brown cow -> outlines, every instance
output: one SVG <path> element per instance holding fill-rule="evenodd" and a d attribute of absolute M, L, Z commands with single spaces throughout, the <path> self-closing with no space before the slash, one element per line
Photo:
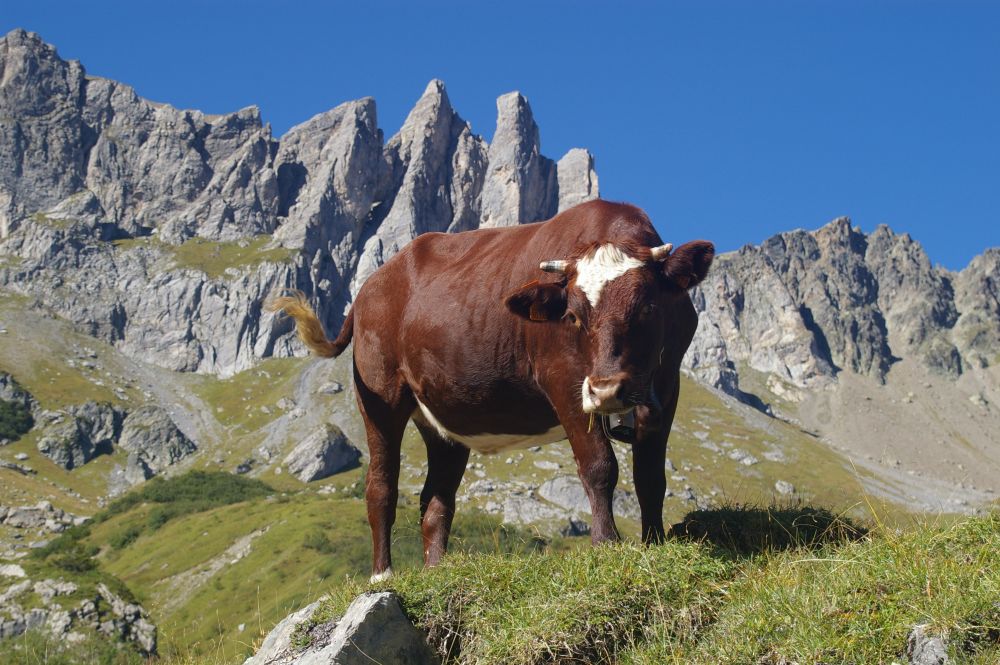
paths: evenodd
<path fill-rule="evenodd" d="M 300 336 L 314 354 L 337 357 L 353 339 L 354 373 L 359 408 L 365 421 L 370 457 L 365 495 L 373 541 L 373 580 L 391 575 L 390 531 L 396 516 L 401 437 L 411 417 L 426 443 L 429 471 L 420 499 L 425 565 L 435 564 L 446 550 L 458 490 L 471 449 L 486 453 L 568 439 L 593 512 L 592 542 L 619 539 L 612 513 L 612 497 L 619 469 L 605 428 L 593 425 L 594 414 L 616 414 L 634 409 L 634 475 L 645 543 L 664 538 L 665 450 L 678 399 L 680 362 L 695 332 L 697 316 L 686 290 L 703 280 L 715 255 L 711 242 L 692 241 L 670 253 L 643 212 L 634 206 L 597 200 L 581 204 L 545 222 L 451 234 L 430 233 L 419 236 L 371 276 L 359 292 L 336 340 L 330 342 L 302 294 L 274 299 L 270 307 L 294 316 Z"/>

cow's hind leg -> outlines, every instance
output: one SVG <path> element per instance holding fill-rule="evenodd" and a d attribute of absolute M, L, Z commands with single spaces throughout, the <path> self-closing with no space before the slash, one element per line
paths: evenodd
<path fill-rule="evenodd" d="M 426 445 L 428 460 L 428 474 L 420 497 L 421 525 L 425 566 L 436 565 L 446 551 L 456 505 L 456 494 L 467 466 L 470 450 L 462 444 L 455 443 L 441 437 L 434 428 L 426 425 L 417 424 Z"/>
<path fill-rule="evenodd" d="M 391 530 L 395 520 L 398 497 L 398 486 L 400 466 L 400 446 L 405 426 L 413 409 L 414 399 L 406 386 L 383 386 L 383 390 L 377 393 L 363 380 L 355 367 L 355 384 L 357 389 L 358 405 L 365 423 L 369 452 L 369 465 L 365 487 L 368 518 L 372 533 L 373 555 L 373 570 L 372 581 L 378 581 L 391 575 Z"/>

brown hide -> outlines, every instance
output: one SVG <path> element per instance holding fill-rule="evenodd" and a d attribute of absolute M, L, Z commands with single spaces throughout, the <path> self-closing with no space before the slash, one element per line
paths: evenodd
<path fill-rule="evenodd" d="M 548 436 L 569 439 L 593 511 L 593 542 L 619 537 L 611 512 L 611 498 L 619 470 L 610 443 L 600 427 L 593 428 L 580 400 L 586 377 L 596 392 L 607 383 L 618 389 L 605 408 L 636 408 L 635 483 L 641 509 L 644 541 L 663 538 L 662 504 L 665 491 L 664 454 L 677 399 L 680 361 L 694 334 L 697 318 L 686 290 L 704 278 L 714 254 L 710 243 L 699 241 L 682 246 L 662 263 L 650 260 L 649 248 L 663 243 L 642 210 L 628 205 L 595 200 L 572 208 L 545 222 L 454 234 L 428 233 L 415 239 L 365 281 L 352 309 L 354 370 L 359 406 L 365 421 L 371 458 L 366 490 L 374 547 L 373 572 L 386 574 L 390 565 L 389 531 L 396 515 L 400 436 L 412 416 L 428 445 L 429 473 L 421 499 L 425 562 L 434 564 L 446 548 L 458 488 L 470 452 L 463 443 Z M 595 308 L 577 286 L 574 267 L 562 275 L 541 272 L 540 261 L 577 259 L 611 242 L 645 264 L 608 283 Z M 336 343 L 341 349 L 351 332 L 346 325 Z M 291 311 L 302 330 L 308 318 Z M 332 343 L 315 342 L 317 351 L 330 350 Z"/>

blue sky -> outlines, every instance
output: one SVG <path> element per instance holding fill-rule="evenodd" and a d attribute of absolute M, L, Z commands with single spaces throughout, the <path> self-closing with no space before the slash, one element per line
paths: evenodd
<path fill-rule="evenodd" d="M 127 82 L 147 98 L 218 114 L 256 103 L 277 133 L 345 100 L 371 95 L 377 99 L 381 128 L 392 136 L 431 77 L 444 79 L 456 110 L 488 139 L 495 129 L 495 97 L 514 88 L 527 95 L 541 129 L 543 153 L 556 158 L 575 145 L 594 152 L 603 196 L 644 206 L 665 239 L 676 242 L 704 236 L 726 251 L 794 227 L 815 228 L 842 214 L 869 231 L 882 222 L 923 242 L 933 262 L 958 270 L 984 248 L 1000 243 L 1000 2 L 710 2 L 664 3 L 536 1 L 532 3 L 418 2 L 66 2 L 2 0 L 0 31 L 23 26 L 57 46 L 62 57 L 82 60 L 89 73 Z"/>

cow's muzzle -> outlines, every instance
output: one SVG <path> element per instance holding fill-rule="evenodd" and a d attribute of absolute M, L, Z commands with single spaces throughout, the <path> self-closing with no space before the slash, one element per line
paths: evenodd
<path fill-rule="evenodd" d="M 622 413 L 632 408 L 626 404 L 622 398 L 624 376 L 617 375 L 612 377 L 602 378 L 585 377 L 582 388 L 582 400 L 584 413 L 614 414 Z"/>

